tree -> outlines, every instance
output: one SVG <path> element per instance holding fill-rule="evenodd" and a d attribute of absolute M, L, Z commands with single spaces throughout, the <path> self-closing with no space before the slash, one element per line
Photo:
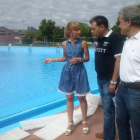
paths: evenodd
<path fill-rule="evenodd" d="M 44 41 L 44 37 L 45 38 L 40 30 L 38 30 L 35 32 L 35 36 L 36 40 Z"/>
<path fill-rule="evenodd" d="M 89 30 L 88 37 L 93 37 L 93 35 L 91 33 L 91 27 L 89 27 Z"/>
<path fill-rule="evenodd" d="M 140 4 L 139 4 L 137 6 L 140 10 Z"/>
<path fill-rule="evenodd" d="M 35 36 L 35 32 L 30 31 L 26 31 L 28 32 L 25 32 L 25 38 L 30 39 L 28 40 L 32 40 Z"/>
<path fill-rule="evenodd" d="M 33 39 L 34 37 L 35 39 L 35 33 L 31 31 L 27 31 L 26 33 L 25 31 L 25 36 L 22 41 L 24 43 L 31 44 Z"/>
<path fill-rule="evenodd" d="M 46 19 L 44 19 L 41 21 L 41 25 L 39 27 L 39 32 L 38 30 L 36 35 L 39 33 L 46 41 L 47 37 L 47 27 L 46 29 L 47 24 Z M 40 38 L 39 35 L 38 38 Z"/>
<path fill-rule="evenodd" d="M 56 26 L 53 31 L 53 38 L 57 39 L 64 38 L 64 27 L 60 28 L 62 27 Z"/>
<path fill-rule="evenodd" d="M 119 28 L 118 29 L 119 23 L 119 16 L 118 18 L 115 25 L 111 28 L 113 31 L 120 35 L 124 38 L 127 37 L 125 35 L 121 35 L 121 32 Z M 136 6 L 139 8 L 140 10 L 140 4 Z"/>
<path fill-rule="evenodd" d="M 25 44 L 32 44 L 32 40 L 25 37 L 24 37 L 22 41 L 24 45 Z"/>
<path fill-rule="evenodd" d="M 121 32 L 120 28 L 118 28 L 119 24 L 119 16 L 118 18 L 115 25 L 111 28 L 112 30 L 121 36 L 123 37 L 121 38 L 126 38 L 126 35 L 122 35 Z"/>
<path fill-rule="evenodd" d="M 122 36 L 121 34 L 121 30 L 118 28 L 119 24 L 119 18 L 118 18 L 115 25 L 111 28 L 113 31 Z"/>
<path fill-rule="evenodd" d="M 49 20 L 46 21 L 46 19 L 44 19 L 41 21 L 41 25 L 39 27 L 40 33 L 41 31 L 43 38 L 44 36 L 45 41 L 47 39 L 50 40 L 48 39 L 53 39 L 53 31 L 55 28 L 55 21 Z"/>
<path fill-rule="evenodd" d="M 55 21 L 49 20 L 47 22 L 47 28 L 46 26 L 47 30 L 47 39 L 52 39 L 53 37 L 53 31 L 55 28 Z"/>
<path fill-rule="evenodd" d="M 88 24 L 84 23 L 80 23 L 81 36 L 82 37 L 86 37 L 84 38 L 88 37 L 89 33 L 89 28 Z"/>

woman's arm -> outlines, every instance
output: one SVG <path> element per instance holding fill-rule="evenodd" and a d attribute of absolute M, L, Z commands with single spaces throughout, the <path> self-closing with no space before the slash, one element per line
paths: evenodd
<path fill-rule="evenodd" d="M 63 53 L 63 57 L 55 58 L 47 58 L 44 62 L 44 63 L 48 63 L 47 64 L 51 62 L 61 62 L 66 61 L 65 49 L 66 45 L 66 41 L 64 41 L 63 43 L 62 41 Z"/>
<path fill-rule="evenodd" d="M 85 56 L 86 57 L 82 58 L 83 63 L 84 62 L 88 62 L 89 60 L 89 54 L 87 42 L 83 40 L 82 43 L 82 48 L 84 52 Z"/>

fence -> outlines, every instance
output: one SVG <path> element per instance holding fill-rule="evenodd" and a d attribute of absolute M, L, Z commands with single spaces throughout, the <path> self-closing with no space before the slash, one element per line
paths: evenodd
<path fill-rule="evenodd" d="M 29 42 L 17 43 L 19 42 L 13 43 L 8 42 L 4 43 L 0 43 L 0 46 L 35 46 L 50 47 L 62 47 L 62 42 L 67 39 L 63 38 L 57 39 L 59 38 L 56 39 L 49 39 L 48 41 L 44 42 L 43 41 L 37 42 Z M 86 41 L 87 41 L 88 46 L 90 47 L 94 47 L 95 45 L 95 41 L 96 43 L 97 38 L 85 37 L 87 38 L 81 38 Z"/>

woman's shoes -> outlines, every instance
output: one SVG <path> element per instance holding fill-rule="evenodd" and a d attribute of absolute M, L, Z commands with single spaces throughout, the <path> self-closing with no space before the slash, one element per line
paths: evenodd
<path fill-rule="evenodd" d="M 68 123 L 68 125 L 71 125 L 71 129 L 66 129 L 65 134 L 66 135 L 68 136 L 69 134 L 70 136 L 74 128 L 74 123 Z"/>
<path fill-rule="evenodd" d="M 83 132 L 84 134 L 88 134 L 90 129 L 88 128 L 90 127 L 85 127 L 84 129 L 83 127 Z M 85 122 L 81 122 L 83 123 L 87 123 L 87 121 L 83 121 Z"/>
<path fill-rule="evenodd" d="M 71 125 L 71 129 L 66 129 L 65 134 L 66 135 L 68 136 L 71 135 L 74 128 L 74 123 L 68 123 L 68 125 Z M 83 129 L 83 133 L 86 134 L 88 134 L 90 130 L 89 127 L 84 127 Z M 81 122 L 83 123 L 87 123 L 87 121 L 83 121 L 85 122 Z"/>

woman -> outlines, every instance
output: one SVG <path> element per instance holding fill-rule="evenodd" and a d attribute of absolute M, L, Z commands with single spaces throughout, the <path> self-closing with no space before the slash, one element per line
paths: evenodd
<path fill-rule="evenodd" d="M 90 94 L 90 90 L 87 75 L 86 70 L 83 64 L 83 62 L 88 62 L 89 60 L 89 56 L 88 47 L 86 41 L 82 41 L 82 40 L 80 37 L 80 26 L 78 22 L 76 22 L 72 21 L 74 22 L 69 22 L 65 28 L 64 33 L 65 37 L 68 38 L 67 40 L 62 43 L 63 49 L 63 57 L 55 58 L 49 58 L 44 61 L 44 63 L 57 62 L 67 61 L 63 68 L 61 75 L 58 91 L 66 94 L 67 100 L 67 106 L 68 122 L 68 126 L 65 132 L 66 135 L 70 135 L 72 133 L 74 125 L 73 118 L 73 113 L 74 107 L 73 103 L 74 97 L 74 91 L 75 91 L 78 98 L 79 99 L 82 113 L 83 133 L 87 134 L 89 131 L 89 129 L 87 125 L 87 102 L 85 96 L 85 95 Z M 85 56 L 85 57 L 82 56 L 86 55 Z"/>

